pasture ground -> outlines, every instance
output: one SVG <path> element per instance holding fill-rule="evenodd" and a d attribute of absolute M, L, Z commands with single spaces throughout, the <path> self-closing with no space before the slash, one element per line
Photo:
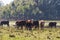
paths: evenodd
<path fill-rule="evenodd" d="M 14 24 L 14 22 L 10 22 L 10 27 L 8 27 L 4 25 L 3 27 L 2 26 L 0 26 L 0 40 L 60 40 L 60 28 L 58 27 L 57 28 L 44 28 L 44 30 L 39 29 L 39 30 L 36 29 L 36 30 L 31 30 L 30 32 L 29 30 L 21 30 L 19 29 L 19 30 L 15 28 L 14 26 L 12 26 Z M 47 23 L 45 24 L 46 27 Z M 59 25 L 60 23 L 56 24 Z M 46 21 L 47 22 L 47 21 Z"/>
<path fill-rule="evenodd" d="M 30 31 L 26 30 L 18 30 L 12 27 L 8 28 L 9 27 L 2 27 L 4 28 L 0 27 L 0 40 L 60 40 L 60 28 L 51 28 L 53 29 L 49 28 L 44 28 L 44 30 L 34 30 Z"/>

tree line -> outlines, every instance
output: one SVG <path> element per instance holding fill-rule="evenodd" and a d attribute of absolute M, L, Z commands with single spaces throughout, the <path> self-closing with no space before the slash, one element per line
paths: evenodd
<path fill-rule="evenodd" d="M 0 19 L 17 20 L 17 19 L 21 19 L 21 20 L 34 19 L 34 20 L 40 20 L 40 19 L 44 19 L 44 20 L 59 20 L 60 19 L 60 1 L 59 0 L 18 0 L 19 1 L 15 0 L 11 3 L 9 5 L 8 4 L 6 6 L 2 6 L 0 5 Z M 1 3 L 0 4 L 1 4 Z"/>

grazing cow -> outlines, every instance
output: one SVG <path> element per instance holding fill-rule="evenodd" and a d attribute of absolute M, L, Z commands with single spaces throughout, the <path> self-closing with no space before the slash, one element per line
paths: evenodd
<path fill-rule="evenodd" d="M 50 22 L 49 24 L 49 28 L 50 26 L 52 29 L 53 25 L 56 29 L 56 24 L 58 23 L 54 22 Z"/>
<path fill-rule="evenodd" d="M 0 25 L 3 25 L 1 26 L 5 25 L 9 26 L 9 21 L 1 21 Z"/>
<path fill-rule="evenodd" d="M 25 26 L 26 23 L 27 22 L 22 20 L 20 21 L 16 21 L 16 25 L 18 29 L 20 26 L 22 30 L 24 25 Z"/>
<path fill-rule="evenodd" d="M 44 24 L 45 24 L 44 20 L 41 20 L 40 24 L 41 30 L 44 28 Z"/>
<path fill-rule="evenodd" d="M 34 25 L 36 30 L 37 27 L 39 30 L 39 21 L 33 21 L 33 27 Z"/>
<path fill-rule="evenodd" d="M 32 21 L 31 20 L 27 20 L 26 22 L 26 26 L 27 30 L 32 30 Z"/>

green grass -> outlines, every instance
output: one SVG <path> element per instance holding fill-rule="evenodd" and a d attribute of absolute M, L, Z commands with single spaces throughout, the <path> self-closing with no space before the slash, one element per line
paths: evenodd
<path fill-rule="evenodd" d="M 16 29 L 13 25 L 15 25 L 15 21 L 11 21 L 10 24 L 10 28 L 4 25 L 3 28 L 1 25 L 0 28 L 0 40 L 60 40 L 60 28 L 56 27 L 58 28 L 44 28 L 44 30 L 39 30 L 41 29 L 37 30 L 34 30 L 30 31 L 23 29 L 25 30 L 20 30 Z M 45 26 L 47 26 L 50 21 L 44 21 L 48 23 L 45 23 Z M 59 24 L 60 21 L 59 21 L 55 21 L 59 23 L 56 25 L 60 25 L 60 22 Z"/>
<path fill-rule="evenodd" d="M 17 29 L 13 27 L 7 28 L 9 27 L 2 27 L 4 28 L 0 27 L 0 40 L 60 40 L 60 28 L 51 28 L 53 29 L 49 28 L 44 28 L 44 30 L 34 30 L 30 31 L 26 30 L 17 30 Z M 14 37 L 11 37 L 12 36 Z"/>

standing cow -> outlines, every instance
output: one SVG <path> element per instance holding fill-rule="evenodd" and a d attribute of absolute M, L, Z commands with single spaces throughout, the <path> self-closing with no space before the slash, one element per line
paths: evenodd
<path fill-rule="evenodd" d="M 58 23 L 54 22 L 50 22 L 49 25 L 49 27 L 52 27 L 50 28 L 55 27 L 56 29 L 56 24 Z"/>
<path fill-rule="evenodd" d="M 25 27 L 26 21 L 20 20 L 15 22 L 17 23 L 16 24 L 17 28 L 21 27 L 22 30 L 24 25 Z"/>
<path fill-rule="evenodd" d="M 33 27 L 34 25 L 36 30 L 37 27 L 39 30 L 39 21 L 33 21 Z"/>
<path fill-rule="evenodd" d="M 32 30 L 32 26 L 33 24 L 31 20 L 27 20 L 26 23 L 26 29 L 28 30 Z"/>
<path fill-rule="evenodd" d="M 40 23 L 41 30 L 45 29 L 44 28 L 44 24 L 45 24 L 44 20 L 41 20 Z"/>
<path fill-rule="evenodd" d="M 9 21 L 1 21 L 0 24 L 1 26 L 5 25 L 9 26 Z"/>

